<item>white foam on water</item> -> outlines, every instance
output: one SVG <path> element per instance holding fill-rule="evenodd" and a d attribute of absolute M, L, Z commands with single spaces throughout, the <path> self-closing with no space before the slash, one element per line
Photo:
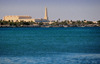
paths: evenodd
<path fill-rule="evenodd" d="M 22 57 L 0 57 L 0 64 L 100 64 L 100 54 L 81 54 L 77 53 L 79 54 L 75 53 L 76 54 L 73 53 L 71 54 L 67 54 L 55 55 L 51 56 L 50 54 L 50 56 L 46 56 L 42 57 L 43 56 L 39 57 L 24 57 L 26 56 Z"/>

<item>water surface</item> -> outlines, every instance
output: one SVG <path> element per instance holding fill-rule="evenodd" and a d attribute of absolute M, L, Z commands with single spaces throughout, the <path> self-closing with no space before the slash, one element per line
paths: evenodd
<path fill-rule="evenodd" d="M 0 28 L 0 58 L 1 62 L 0 63 L 9 64 L 13 63 L 16 64 L 35 64 L 61 64 L 81 64 L 99 64 L 100 62 L 100 28 L 98 27 L 80 27 L 70 27 L 66 28 Z"/>

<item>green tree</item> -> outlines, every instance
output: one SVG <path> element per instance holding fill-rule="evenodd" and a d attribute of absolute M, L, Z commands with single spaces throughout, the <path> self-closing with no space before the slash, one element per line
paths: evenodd
<path fill-rule="evenodd" d="M 14 22 L 9 22 L 10 26 L 14 26 Z"/>
<path fill-rule="evenodd" d="M 93 22 L 91 21 L 87 21 L 87 24 L 93 24 Z"/>
<path fill-rule="evenodd" d="M 100 27 L 100 20 L 98 20 L 97 23 Z"/>
<path fill-rule="evenodd" d="M 62 21 L 61 23 L 60 21 L 60 25 L 67 25 L 67 22 L 66 21 Z"/>
<path fill-rule="evenodd" d="M 35 22 L 31 21 L 28 23 L 31 25 L 35 24 Z"/>
<path fill-rule="evenodd" d="M 30 23 L 28 22 L 23 22 L 23 25 L 30 25 Z"/>
<path fill-rule="evenodd" d="M 10 23 L 7 21 L 1 21 L 1 25 L 8 25 Z"/>
<path fill-rule="evenodd" d="M 43 22 L 39 22 L 39 26 L 43 25 Z"/>
<path fill-rule="evenodd" d="M 20 25 L 20 22 L 16 22 L 13 24 L 17 27 L 21 26 Z"/>

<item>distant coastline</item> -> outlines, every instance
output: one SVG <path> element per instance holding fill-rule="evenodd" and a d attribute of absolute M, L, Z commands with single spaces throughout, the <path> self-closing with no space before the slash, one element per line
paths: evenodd
<path fill-rule="evenodd" d="M 31 21 L 27 22 L 26 21 L 22 21 L 18 22 L 20 21 L 15 22 L 8 20 L 10 21 L 0 20 L 0 27 L 100 27 L 100 20 L 98 21 L 92 22 L 94 21 L 89 21 L 83 20 L 85 21 L 76 20 L 78 21 L 74 21 L 70 20 L 72 21 L 67 20 L 63 21 L 59 21 L 59 20 L 52 22 L 48 21 L 50 22 L 35 22 Z"/>
<path fill-rule="evenodd" d="M 57 20 L 49 20 L 47 8 L 45 8 L 45 14 L 44 18 L 34 19 L 33 20 L 31 16 L 27 16 L 21 15 L 22 16 L 14 15 L 4 16 L 2 21 L 2 18 L 0 21 L 0 27 L 100 27 L 100 20 L 96 21 L 92 21 L 82 20 L 75 20 L 77 21 L 69 20 L 65 20 L 61 21 L 60 18 Z"/>

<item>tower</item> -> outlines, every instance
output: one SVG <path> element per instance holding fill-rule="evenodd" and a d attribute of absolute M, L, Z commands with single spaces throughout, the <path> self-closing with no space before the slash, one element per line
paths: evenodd
<path fill-rule="evenodd" d="M 45 15 L 44 19 L 48 20 L 47 8 L 45 8 Z"/>

